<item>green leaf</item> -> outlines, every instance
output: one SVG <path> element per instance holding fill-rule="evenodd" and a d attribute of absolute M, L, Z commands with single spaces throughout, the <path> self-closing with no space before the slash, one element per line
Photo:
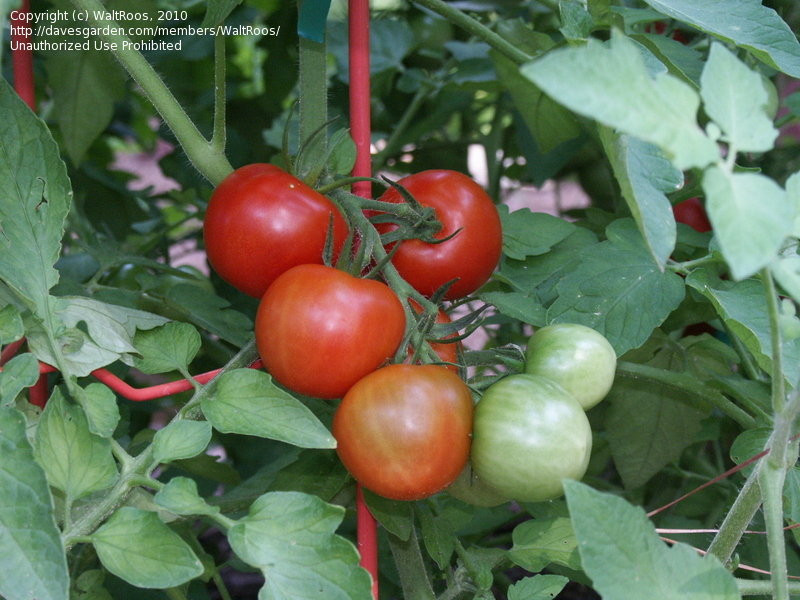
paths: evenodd
<path fill-rule="evenodd" d="M 239 369 L 222 374 L 217 380 L 215 395 L 203 398 L 202 411 L 215 428 L 224 433 L 235 433 L 270 438 L 307 448 L 335 448 L 335 439 L 310 410 L 287 392 L 274 385 L 270 376 L 262 372 L 251 369 Z"/>
<path fill-rule="evenodd" d="M 75 500 L 93 492 L 105 489 L 113 485 L 118 475 L 109 440 L 91 433 L 84 413 L 79 406 L 68 404 L 58 388 L 52 394 L 40 419 L 36 433 L 35 452 L 37 460 L 43 465 L 49 484 L 63 491 L 69 498 Z"/>
<path fill-rule="evenodd" d="M 445 570 L 450 563 L 450 560 L 455 549 L 455 533 L 449 522 L 443 518 L 435 518 L 430 508 L 423 503 L 419 503 L 416 511 L 420 524 L 423 542 L 429 556 L 434 560 L 441 570 Z"/>
<path fill-rule="evenodd" d="M 576 226 L 564 220 L 548 214 L 524 209 L 509 212 L 507 206 L 500 206 L 499 211 L 503 232 L 503 251 L 510 259 L 523 260 L 528 256 L 545 254 L 555 245 L 562 241 L 575 231 Z"/>
<path fill-rule="evenodd" d="M 170 322 L 154 330 L 139 332 L 136 336 L 134 344 L 142 357 L 134 361 L 135 366 L 144 373 L 152 374 L 163 373 L 175 370 L 185 371 L 200 349 L 201 345 L 200 335 L 194 327 L 186 323 L 178 322 Z"/>
<path fill-rule="evenodd" d="M 206 12 L 201 27 L 214 27 L 224 22 L 228 16 L 243 0 L 211 0 L 207 3 Z"/>
<path fill-rule="evenodd" d="M 666 195 L 679 189 L 683 184 L 683 176 L 663 155 L 657 147 L 626 135 L 616 135 L 607 128 L 601 128 L 601 139 L 625 200 L 649 251 L 656 263 L 662 270 L 675 247 L 676 237 L 676 226 L 670 203 Z"/>
<path fill-rule="evenodd" d="M 186 283 L 180 283 L 169 288 L 162 300 L 167 307 L 183 315 L 184 320 L 203 328 L 236 346 L 243 346 L 252 336 L 253 323 L 250 319 L 236 310 L 228 308 L 230 303 L 211 292 L 199 286 Z"/>
<path fill-rule="evenodd" d="M 578 323 L 591 327 L 604 335 L 620 356 L 630 349 L 639 347 L 681 302 L 685 294 L 683 280 L 674 273 L 661 271 L 646 250 L 640 236 L 631 221 L 617 220 L 608 229 L 609 240 L 587 248 L 577 256 L 572 269 L 562 274 L 557 287 L 558 297 L 547 310 L 548 322 Z"/>
<path fill-rule="evenodd" d="M 110 593 L 105 589 L 104 584 L 106 573 L 101 569 L 92 569 L 83 572 L 76 578 L 71 596 L 71 600 L 114 600 Z"/>
<path fill-rule="evenodd" d="M 358 566 L 359 557 L 355 548 L 350 542 L 334 533 L 344 517 L 344 508 L 326 503 L 316 497 L 295 492 L 271 492 L 260 497 L 252 505 L 248 515 L 229 529 L 228 538 L 232 548 L 239 558 L 262 571 L 266 579 L 259 596 L 262 600 L 284 598 L 299 600 L 324 598 L 328 600 L 368 600 L 372 599 L 370 575 Z"/>
<path fill-rule="evenodd" d="M 0 405 L 12 405 L 17 395 L 24 389 L 33 386 L 39 380 L 39 364 L 35 357 L 29 353 L 25 353 L 16 356 L 5 364 L 0 375 Z"/>
<path fill-rule="evenodd" d="M 162 589 L 174 587 L 200 576 L 204 571 L 203 565 L 186 542 L 159 519 L 156 513 L 129 507 L 122 507 L 115 512 L 105 524 L 92 534 L 91 539 L 98 557 L 105 568 L 113 574 L 136 587 Z"/>
<path fill-rule="evenodd" d="M 515 527 L 512 533 L 513 546 L 509 552 L 509 558 L 516 564 L 531 572 L 539 572 L 551 564 L 556 564 L 575 570 L 580 570 L 581 566 L 577 546 L 577 541 L 570 520 L 565 517 L 553 517 L 526 521 Z"/>
<path fill-rule="evenodd" d="M 413 503 L 398 501 L 387 499 L 363 488 L 364 497 L 370 512 L 382 527 L 402 541 L 409 541 L 412 532 L 414 522 Z"/>
<path fill-rule="evenodd" d="M 214 515 L 220 512 L 220 507 L 208 505 L 199 494 L 196 482 L 192 479 L 185 477 L 174 477 L 155 495 L 154 500 L 161 507 L 175 514 L 184 516 L 195 515 Z"/>
<path fill-rule="evenodd" d="M 78 399 L 87 417 L 89 429 L 92 433 L 105 438 L 111 438 L 120 420 L 120 414 L 116 397 L 111 389 L 101 383 L 91 383 L 86 388 L 82 388 Z"/>
<path fill-rule="evenodd" d="M 133 344 L 134 335 L 137 329 L 151 329 L 168 321 L 155 314 L 98 301 L 91 298 L 66 296 L 52 299 L 51 303 L 55 314 L 68 329 L 61 333 L 59 341 L 64 359 L 63 365 L 68 374 L 86 376 L 96 369 L 107 365 L 136 350 Z M 49 364 L 59 363 L 52 352 L 48 333 L 36 322 L 28 320 L 26 326 L 29 346 L 39 359 Z"/>
<path fill-rule="evenodd" d="M 24 334 L 24 329 L 23 322 L 18 309 L 14 306 L 9 304 L 0 309 L 0 345 L 7 344 L 19 340 Z"/>
<path fill-rule="evenodd" d="M 670 548 L 659 539 L 652 524 L 640 507 L 631 506 L 622 498 L 596 491 L 586 485 L 572 481 L 565 481 L 565 491 L 573 525 L 579 544 L 579 550 L 584 571 L 591 579 L 595 590 L 606 600 L 627 600 L 631 598 L 657 598 L 661 600 L 740 600 L 740 595 L 733 575 L 712 555 L 701 557 L 696 550 L 680 542 Z"/>
<path fill-rule="evenodd" d="M 577 0 L 559 0 L 559 9 L 561 24 L 559 31 L 563 34 L 566 39 L 572 41 L 578 41 L 587 39 L 594 26 L 594 22 L 584 3 Z"/>
<path fill-rule="evenodd" d="M 772 360 L 771 341 L 768 315 L 763 285 L 759 280 L 750 279 L 735 283 L 721 280 L 709 271 L 703 270 L 696 270 L 686 279 L 686 283 L 698 291 L 712 303 L 717 313 L 734 335 L 738 337 L 753 356 L 761 369 L 768 373 L 771 372 Z M 791 385 L 796 384 L 800 375 L 800 339 L 783 340 L 783 360 L 784 374 Z"/>
<path fill-rule="evenodd" d="M 509 587 L 507 596 L 509 600 L 551 600 L 555 598 L 569 581 L 566 577 L 555 575 L 537 575 L 532 577 L 527 577 L 517 582 Z"/>
<path fill-rule="evenodd" d="M 0 563 L 3 567 L 0 583 L 0 595 L 7 600 L 66 600 L 68 596 L 69 578 L 66 557 L 53 513 L 52 500 L 43 469 L 34 459 L 33 452 L 26 436 L 26 424 L 23 415 L 14 409 L 0 406 Z"/>
<path fill-rule="evenodd" d="M 297 459 L 279 469 L 272 483 L 267 489 L 274 491 L 297 491 L 316 496 L 325 501 L 332 501 L 336 496 L 352 478 L 340 461 L 335 451 L 331 450 L 324 451 L 307 449 L 299 452 Z M 294 455 L 288 452 L 283 455 L 285 459 Z"/>
<path fill-rule="evenodd" d="M 4 79 L 0 80 L 0 152 L 0 228 L 3 234 L 0 238 L 0 277 L 38 317 L 50 315 L 50 301 L 49 290 L 58 282 L 58 273 L 53 267 L 59 256 L 65 221 L 70 205 L 72 193 L 65 166 L 60 157 L 58 148 L 45 124 L 34 115 Z"/>
<path fill-rule="evenodd" d="M 606 401 L 608 406 L 605 418 L 605 425 L 614 462 L 626 489 L 633 489 L 643 485 L 666 465 L 680 457 L 684 449 L 694 442 L 701 427 L 701 421 L 707 414 L 682 403 L 674 390 L 651 382 L 641 382 L 622 380 L 615 383 Z"/>
<path fill-rule="evenodd" d="M 715 143 L 702 132 L 695 120 L 700 98 L 690 86 L 665 72 L 651 77 L 637 44 L 615 32 L 609 46 L 592 38 L 586 45 L 555 50 L 521 68 L 522 72 L 551 97 L 575 112 L 655 145 L 665 152 L 679 169 L 704 166 L 718 159 L 718 151 Z"/>
<path fill-rule="evenodd" d="M 542 326 L 546 324 L 546 308 L 540 303 L 538 299 L 522 292 L 487 292 L 479 295 L 481 300 L 495 306 L 500 313 L 535 326 Z"/>
<path fill-rule="evenodd" d="M 191 458 L 203 452 L 210 442 L 212 435 L 212 425 L 206 421 L 177 420 L 156 432 L 153 442 L 154 459 L 161 463 Z"/>
<path fill-rule="evenodd" d="M 124 96 L 126 79 L 110 52 L 87 50 L 48 53 L 45 60 L 48 77 L 48 84 L 52 91 L 53 105 L 53 115 L 58 123 L 62 134 L 63 143 L 70 158 L 75 165 L 79 164 L 90 146 L 109 124 L 113 115 L 114 104 Z"/>
<path fill-rule="evenodd" d="M 356 145 L 347 129 L 337 129 L 330 137 L 328 144 L 328 172 L 331 174 L 350 174 L 355 164 L 357 153 Z"/>
<path fill-rule="evenodd" d="M 750 459 L 764 451 L 768 446 L 768 441 L 771 434 L 771 429 L 764 427 L 749 429 L 744 431 L 738 435 L 731 445 L 729 452 L 730 457 L 733 462 L 738 465 Z M 750 465 L 742 470 L 744 475 L 748 477 L 754 466 Z"/>
<path fill-rule="evenodd" d="M 727 136 L 727 140 L 736 151 L 751 152 L 763 152 L 771 149 L 778 134 L 767 111 L 770 99 L 762 83 L 761 75 L 749 68 L 719 43 L 713 43 L 701 80 L 701 95 L 706 113 L 718 125 Z"/>
<path fill-rule="evenodd" d="M 712 167 L 705 171 L 702 184 L 706 197 L 706 208 L 722 253 L 731 269 L 733 277 L 738 280 L 747 278 L 771 262 L 776 256 L 785 238 L 792 232 L 796 209 L 788 200 L 786 195 L 774 180 L 758 173 L 728 173 L 717 167 Z M 758 198 L 758 202 L 752 202 L 753 198 Z"/>
<path fill-rule="evenodd" d="M 672 74 L 696 88 L 700 88 L 700 80 L 703 68 L 705 64 L 703 55 L 697 50 L 664 35 L 648 34 L 637 34 L 631 37 L 644 46 L 665 65 Z"/>
<path fill-rule="evenodd" d="M 790 28 L 773 9 L 762 5 L 761 0 L 644 0 L 653 8 L 664 14 L 689 24 L 722 40 L 746 49 L 764 63 L 794 77 L 800 77 L 800 44 Z"/>

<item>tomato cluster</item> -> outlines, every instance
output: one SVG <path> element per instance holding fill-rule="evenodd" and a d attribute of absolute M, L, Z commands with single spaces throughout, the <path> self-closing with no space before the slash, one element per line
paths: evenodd
<path fill-rule="evenodd" d="M 298 394 L 327 399 L 342 398 L 332 423 L 340 458 L 356 479 L 373 492 L 393 499 L 410 500 L 426 497 L 452 484 L 469 459 L 474 404 L 469 389 L 458 375 L 458 343 L 430 343 L 442 364 L 391 364 L 405 338 L 418 345 L 406 320 L 406 309 L 395 292 L 381 280 L 365 279 L 323 264 L 326 244 L 334 256 L 342 252 L 348 233 L 347 223 L 334 203 L 291 175 L 269 164 L 253 164 L 236 170 L 219 185 L 211 197 L 204 224 L 204 236 L 209 262 L 222 278 L 246 294 L 260 298 L 255 324 L 256 345 L 266 368 L 277 382 Z M 422 207 L 431 207 L 442 229 L 426 240 L 394 238 L 385 245 L 399 274 L 423 296 L 431 297 L 448 283 L 446 298 L 453 299 L 472 293 L 486 282 L 500 259 L 502 234 L 498 212 L 488 195 L 467 176 L 451 171 L 427 171 L 406 177 L 399 182 Z M 391 205 L 405 200 L 393 187 L 379 199 Z M 408 314 L 422 319 L 422 307 L 411 299 Z M 383 222 L 377 231 L 388 234 L 397 226 Z M 435 323 L 450 323 L 446 314 L 440 310 Z M 418 349 L 409 348 L 408 357 L 418 357 Z"/>
<path fill-rule="evenodd" d="M 556 324 L 542 328 L 533 335 L 527 347 L 525 373 L 508 376 L 488 387 L 475 409 L 471 463 L 474 474 L 465 475 L 450 492 L 457 497 L 483 505 L 498 504 L 506 498 L 531 502 L 543 501 L 561 496 L 563 479 L 580 479 L 586 471 L 592 447 L 592 432 L 584 411 L 601 401 L 612 387 L 617 357 L 608 341 L 593 329 L 577 324 Z"/>

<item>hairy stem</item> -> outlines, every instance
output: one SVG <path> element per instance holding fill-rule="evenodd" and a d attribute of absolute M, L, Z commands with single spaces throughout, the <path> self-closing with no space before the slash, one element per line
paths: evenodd
<path fill-rule="evenodd" d="M 390 548 L 397 567 L 403 593 L 403 597 L 407 600 L 434 600 L 435 596 L 427 574 L 415 531 L 412 529 L 409 540 L 404 541 L 390 533 L 388 536 Z"/>
<path fill-rule="evenodd" d="M 708 553 L 714 555 L 727 567 L 731 567 L 731 558 L 744 532 L 747 528 L 761 504 L 761 494 L 758 482 L 759 463 L 748 478 L 708 548 Z"/>

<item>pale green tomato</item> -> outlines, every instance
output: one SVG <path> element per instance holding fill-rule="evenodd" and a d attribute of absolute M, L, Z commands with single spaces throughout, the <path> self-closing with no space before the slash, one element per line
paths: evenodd
<path fill-rule="evenodd" d="M 536 502 L 556 498 L 563 495 L 563 479 L 581 479 L 588 466 L 592 443 L 592 432 L 586 415 L 576 400 L 558 385 L 543 377 L 525 374 L 507 376 L 488 388 L 475 408 L 471 457 L 473 469 L 481 480 L 501 494 L 518 501 Z"/>
<path fill-rule="evenodd" d="M 614 349 L 605 337 L 593 329 L 577 324 L 558 323 L 537 330 L 529 341 L 526 356 L 525 373 L 546 377 L 557 383 L 573 396 L 582 406 L 585 411 L 596 405 L 607 395 L 613 384 L 616 366 L 616 355 Z"/>

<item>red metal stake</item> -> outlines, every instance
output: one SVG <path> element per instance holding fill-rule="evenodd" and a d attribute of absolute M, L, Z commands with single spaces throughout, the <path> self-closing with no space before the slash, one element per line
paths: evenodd
<path fill-rule="evenodd" d="M 351 134 L 356 145 L 357 155 L 352 175 L 359 177 L 369 177 L 372 173 L 371 159 L 370 80 L 369 0 L 349 0 L 349 57 L 350 85 L 349 90 Z M 373 582 L 373 598 L 378 599 L 378 558 L 377 525 L 364 500 L 363 491 L 359 485 L 357 489 L 357 539 L 361 560 L 360 564 L 371 574 Z M 371 184 L 367 182 L 357 182 L 352 187 L 353 193 L 363 197 L 371 197 Z"/>
<path fill-rule="evenodd" d="M 30 11 L 29 0 L 23 0 L 22 5 L 19 10 L 13 11 L 11 15 L 18 17 L 10 20 L 12 34 L 11 38 L 16 48 L 12 52 L 12 59 L 14 83 L 14 87 L 21 99 L 35 112 L 35 93 L 32 50 L 16 47 L 18 43 L 25 45 L 31 43 L 32 39 L 31 35 L 27 33 L 31 27 L 31 21 L 26 21 L 20 17 Z"/>

